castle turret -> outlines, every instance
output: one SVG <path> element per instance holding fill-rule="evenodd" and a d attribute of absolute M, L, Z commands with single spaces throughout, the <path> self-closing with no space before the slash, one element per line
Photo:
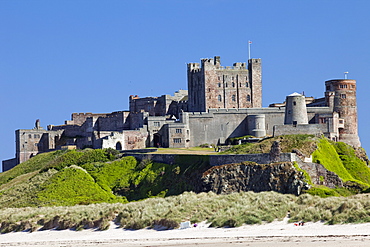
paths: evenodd
<path fill-rule="evenodd" d="M 286 97 L 286 101 L 285 116 L 284 124 L 291 124 L 295 125 L 300 124 L 308 124 L 308 120 L 307 111 L 306 107 L 305 96 L 297 93 L 294 93 Z"/>
<path fill-rule="evenodd" d="M 335 80 L 329 80 L 325 82 L 326 88 L 326 95 L 334 95 L 333 106 L 333 111 L 339 113 L 339 122 L 341 127 L 339 129 L 339 140 L 354 146 L 357 147 L 361 146 L 361 144 L 358 135 L 357 103 L 356 102 L 356 80 L 344 79 L 339 79 Z"/>

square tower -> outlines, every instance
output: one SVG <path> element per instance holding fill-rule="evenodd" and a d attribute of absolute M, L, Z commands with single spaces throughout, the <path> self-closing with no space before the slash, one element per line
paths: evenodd
<path fill-rule="evenodd" d="M 188 63 L 188 89 L 189 93 L 188 104 L 188 111 L 193 111 L 204 112 L 208 109 L 221 108 L 255 108 L 262 107 L 262 80 L 261 59 L 250 59 L 247 63 L 234 63 L 232 67 L 228 66 L 222 68 L 219 55 L 211 59 L 201 59 L 201 65 L 198 63 Z"/>

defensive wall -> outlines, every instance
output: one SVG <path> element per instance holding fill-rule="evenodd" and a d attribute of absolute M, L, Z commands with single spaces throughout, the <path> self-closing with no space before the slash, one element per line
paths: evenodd
<path fill-rule="evenodd" d="M 216 166 L 228 164 L 239 163 L 247 161 L 255 162 L 259 164 L 268 164 L 274 162 L 292 162 L 297 160 L 296 153 L 281 153 L 278 158 L 272 158 L 269 153 L 263 153 L 261 154 L 247 154 L 225 155 L 203 155 L 209 157 L 209 162 L 211 166 Z M 177 158 L 181 156 L 193 156 L 195 157 L 200 155 L 173 154 L 165 154 L 135 153 L 125 153 L 124 156 L 131 156 L 135 157 L 138 161 L 147 160 L 151 160 L 158 163 L 163 163 L 172 165 L 176 164 Z"/>

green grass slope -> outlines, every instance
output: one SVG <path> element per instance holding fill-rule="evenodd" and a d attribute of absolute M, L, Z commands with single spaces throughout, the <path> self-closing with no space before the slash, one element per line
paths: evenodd
<path fill-rule="evenodd" d="M 187 191 L 195 190 L 194 185 L 202 173 L 209 168 L 209 161 L 208 156 L 179 155 L 176 161 L 179 165 L 170 165 L 158 163 L 154 163 L 149 160 L 145 160 L 139 163 L 132 157 L 116 158 L 117 151 L 109 149 L 103 150 L 76 150 L 52 152 L 38 155 L 7 172 L 0 174 L 0 208 L 10 207 L 61 206 L 107 202 L 111 203 L 118 202 L 124 203 L 128 200 L 140 200 L 150 197 L 163 197 L 167 195 L 177 195 Z"/>

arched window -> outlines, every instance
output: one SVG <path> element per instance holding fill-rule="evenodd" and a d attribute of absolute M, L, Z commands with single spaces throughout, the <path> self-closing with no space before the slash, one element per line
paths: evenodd
<path fill-rule="evenodd" d="M 221 102 L 222 100 L 222 99 L 221 95 L 218 95 L 218 101 Z"/>
<path fill-rule="evenodd" d="M 247 101 L 250 102 L 251 100 L 250 95 L 247 95 Z"/>
<path fill-rule="evenodd" d="M 232 87 L 235 87 L 235 83 L 233 81 L 232 83 Z"/>
<path fill-rule="evenodd" d="M 225 87 L 228 87 L 227 81 L 225 84 Z"/>
<path fill-rule="evenodd" d="M 122 150 L 122 144 L 119 142 L 117 142 L 116 145 L 116 150 Z"/>
<path fill-rule="evenodd" d="M 232 95 L 232 101 L 235 102 L 236 100 L 236 99 L 235 95 Z"/>
<path fill-rule="evenodd" d="M 218 87 L 221 87 L 221 83 L 218 83 Z"/>
<path fill-rule="evenodd" d="M 246 87 L 249 87 L 249 85 L 247 81 L 246 83 Z"/>

